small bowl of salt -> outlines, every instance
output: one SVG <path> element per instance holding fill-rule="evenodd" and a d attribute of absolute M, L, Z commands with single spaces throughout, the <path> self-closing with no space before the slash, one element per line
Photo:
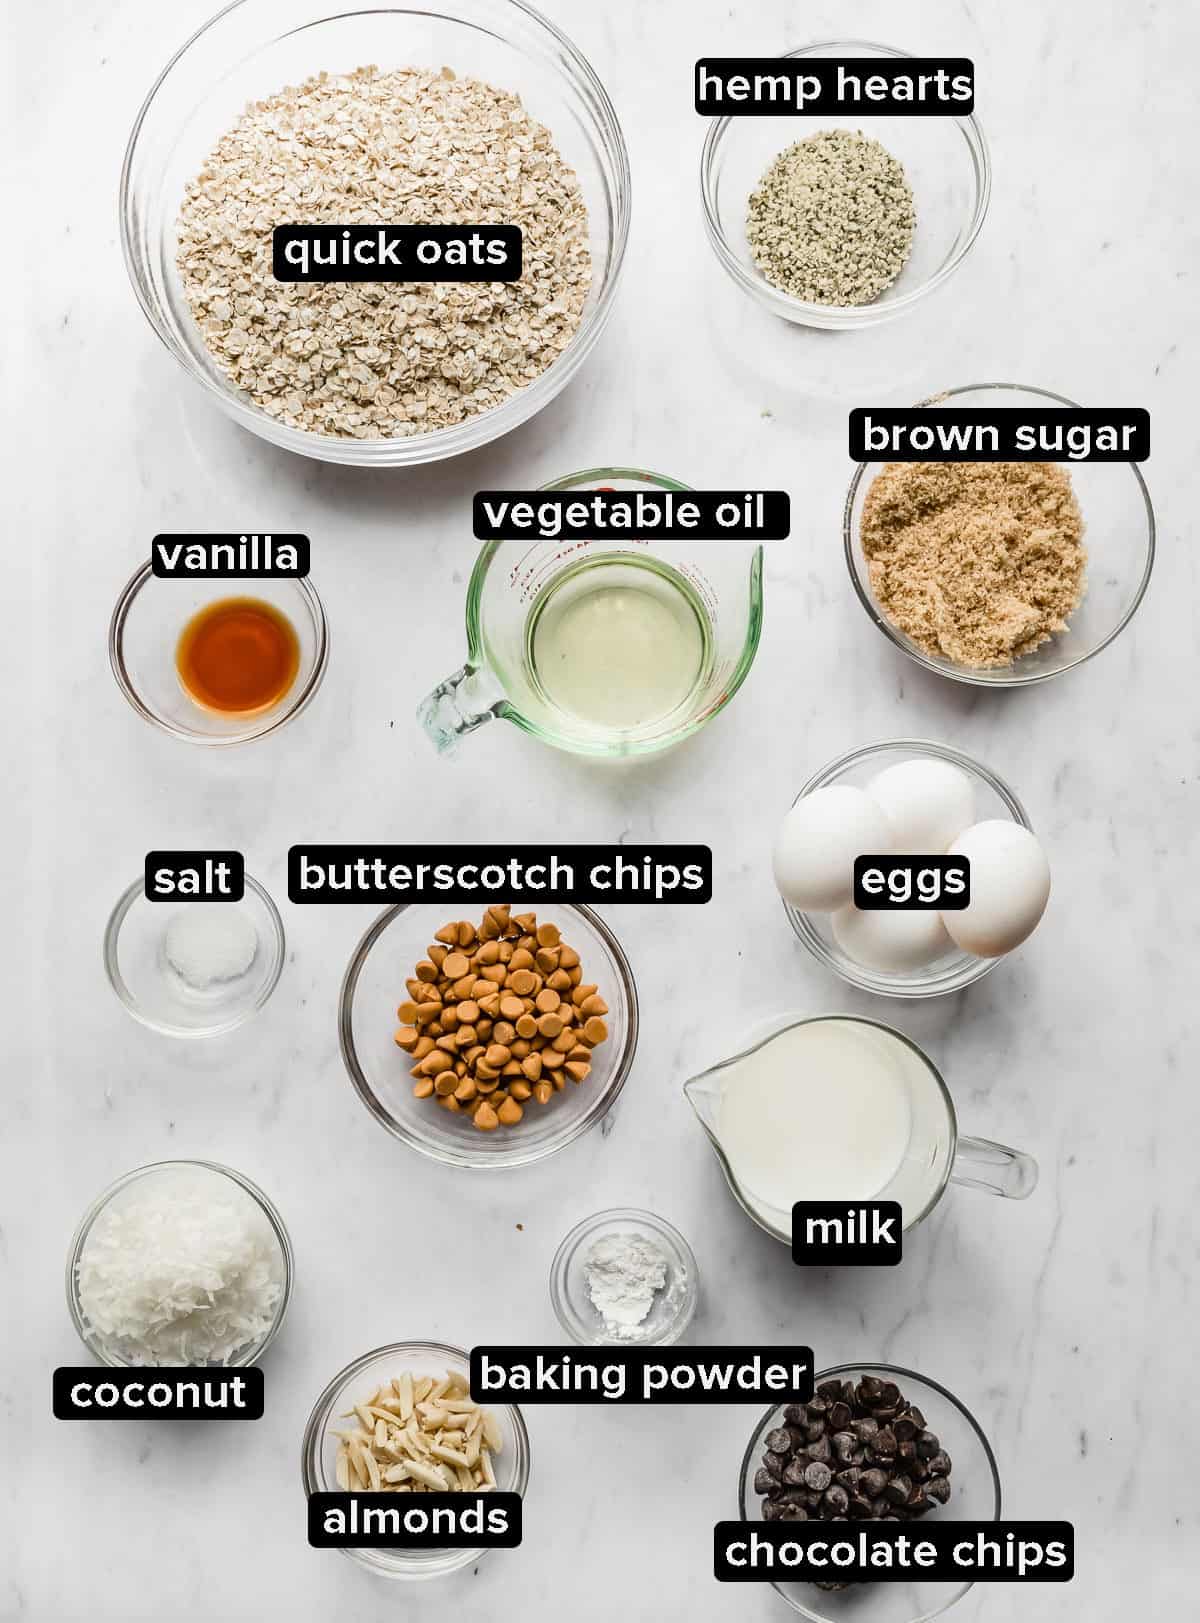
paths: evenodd
<path fill-rule="evenodd" d="M 111 985 L 128 1012 L 139 1022 L 163 1034 L 176 1037 L 206 1037 L 228 1032 L 241 1024 L 265 1004 L 279 980 L 284 960 L 285 938 L 279 911 L 265 889 L 247 873 L 240 901 L 148 901 L 142 877 L 129 886 L 116 904 L 105 933 L 104 960 Z"/>
<path fill-rule="evenodd" d="M 654 1213 L 638 1209 L 618 1208 L 600 1212 L 579 1222 L 565 1237 L 552 1260 L 549 1282 L 551 1299 L 558 1321 L 573 1340 L 582 1345 L 653 1346 L 681 1341 L 694 1315 L 698 1297 L 698 1271 L 695 1256 L 680 1231 Z"/>

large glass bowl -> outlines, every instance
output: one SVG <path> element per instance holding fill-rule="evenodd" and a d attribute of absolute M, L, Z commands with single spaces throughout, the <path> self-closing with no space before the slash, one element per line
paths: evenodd
<path fill-rule="evenodd" d="M 402 466 L 434 461 L 479 447 L 523 423 L 553 399 L 573 377 L 606 325 L 623 259 L 630 218 L 630 180 L 627 150 L 613 107 L 594 71 L 566 37 L 522 0 L 447 0 L 332 8 L 313 0 L 236 0 L 196 33 L 168 63 L 148 95 L 131 134 L 121 179 L 120 228 L 126 262 L 136 295 L 155 332 L 185 369 L 231 418 L 280 447 L 321 460 L 361 466 Z M 216 367 L 187 307 L 175 265 L 177 218 L 185 186 L 249 103 L 324 71 L 335 74 L 370 64 L 388 68 L 446 65 L 520 95 L 530 115 L 547 127 L 564 159 L 579 177 L 589 214 L 592 284 L 579 328 L 565 351 L 544 373 L 499 405 L 449 428 L 403 437 L 371 441 L 337 438 L 289 428 L 259 409 Z"/>
<path fill-rule="evenodd" d="M 801 911 L 784 898 L 783 907 L 795 933 L 811 954 L 849 983 L 879 995 L 907 998 L 927 997 L 959 991 L 986 975 L 1002 959 L 977 957 L 950 942 L 943 957 L 911 971 L 874 970 L 849 956 L 835 940 L 829 914 Z M 975 798 L 976 821 L 1011 820 L 1032 831 L 1032 826 L 1022 804 L 1006 783 L 983 763 L 951 747 L 923 739 L 901 739 L 860 747 L 834 759 L 809 779 L 796 797 L 796 802 L 816 790 L 836 784 L 863 788 L 882 771 L 903 761 L 925 758 L 946 762 L 960 769 L 970 780 Z"/>
<path fill-rule="evenodd" d="M 1090 659 L 1118 636 L 1136 612 L 1148 584 L 1155 554 L 1155 521 L 1150 496 L 1137 463 L 1066 462 L 1084 522 L 1083 543 L 1087 551 L 1086 590 L 1066 629 L 1010 666 L 982 669 L 966 667 L 921 648 L 887 618 L 875 598 L 861 541 L 862 512 L 867 492 L 886 461 L 869 461 L 858 466 L 847 494 L 843 526 L 846 559 L 857 595 L 872 621 L 897 648 L 926 669 L 960 682 L 987 687 L 1018 687 L 1047 680 Z M 1077 404 L 1063 396 L 1035 387 L 1003 382 L 957 387 L 917 403 L 940 408 L 1042 408 Z"/>
<path fill-rule="evenodd" d="M 591 1074 L 579 1085 L 569 1084 L 543 1106 L 530 1102 L 517 1126 L 484 1133 L 464 1114 L 451 1114 L 428 1099 L 415 1099 L 409 1061 L 394 1041 L 398 1005 L 408 997 L 405 984 L 440 928 L 454 916 L 470 916 L 441 903 L 400 903 L 382 913 L 358 943 L 344 977 L 339 1006 L 339 1035 L 344 1062 L 357 1094 L 376 1120 L 408 1147 L 447 1165 L 480 1168 L 507 1168 L 528 1165 L 557 1152 L 609 1115 L 632 1067 L 638 1034 L 638 1002 L 632 970 L 614 934 L 592 909 L 584 906 L 517 897 L 511 899 L 513 914 L 531 911 L 561 927 L 563 939 L 579 952 L 586 981 L 596 983 L 608 1006 L 608 1039 L 594 1050 Z"/>
<path fill-rule="evenodd" d="M 1000 1519 L 1001 1489 L 997 1464 L 991 1446 L 979 1423 L 960 1400 L 935 1381 L 907 1369 L 886 1364 L 854 1363 L 827 1368 L 816 1375 L 815 1384 L 834 1379 L 856 1382 L 865 1375 L 896 1383 L 904 1397 L 923 1412 L 929 1429 L 936 1433 L 952 1463 L 950 1501 L 914 1523 L 915 1527 L 931 1526 L 940 1518 L 986 1522 Z M 947 1611 L 971 1589 L 972 1582 L 912 1580 L 854 1584 L 838 1591 L 826 1592 L 805 1581 L 775 1582 L 771 1585 L 792 1609 L 813 1623 L 926 1623 Z M 739 1514 L 744 1522 L 762 1522 L 761 1496 L 753 1490 L 753 1480 L 763 1452 L 765 1433 L 783 1423 L 783 1404 L 766 1409 L 753 1432 L 742 1461 L 738 1485 Z"/>
<path fill-rule="evenodd" d="M 711 121 L 701 153 L 701 190 L 706 231 L 719 261 L 737 285 L 770 312 L 796 325 L 845 331 L 873 326 L 903 314 L 943 284 L 959 266 L 981 230 L 990 197 L 991 169 L 984 135 L 974 116 L 895 117 L 852 114 L 824 117 L 788 114 L 723 117 Z M 869 304 L 854 306 L 823 305 L 799 300 L 770 283 L 754 261 L 746 235 L 748 200 L 770 165 L 783 150 L 811 134 L 837 128 L 859 131 L 880 142 L 902 164 L 914 196 L 916 224 L 910 256 L 895 282 Z M 781 54 L 784 59 L 856 57 L 904 58 L 911 53 L 867 41 L 823 41 Z"/>
<path fill-rule="evenodd" d="M 305 1494 L 339 1491 L 336 1479 L 337 1439 L 331 1430 L 345 1424 L 340 1418 L 354 1404 L 370 1397 L 379 1386 L 407 1371 L 415 1376 L 440 1375 L 450 1369 L 469 1377 L 468 1352 L 439 1342 L 407 1341 L 378 1348 L 361 1356 L 336 1375 L 317 1400 L 306 1426 L 302 1448 L 302 1472 Z M 478 1563 L 488 1549 L 428 1548 L 344 1548 L 341 1553 L 383 1577 L 395 1579 L 434 1579 Z M 504 1446 L 494 1462 L 498 1490 L 525 1494 L 530 1466 L 529 1438 L 520 1410 L 514 1405 L 487 1403 L 500 1425 Z"/>

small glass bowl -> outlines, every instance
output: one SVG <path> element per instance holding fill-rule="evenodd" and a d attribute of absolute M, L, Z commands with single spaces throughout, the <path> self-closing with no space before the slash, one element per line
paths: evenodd
<path fill-rule="evenodd" d="M 1090 659 L 1114 640 L 1130 621 L 1146 591 L 1155 555 L 1155 519 L 1149 493 L 1137 463 L 1065 462 L 1083 515 L 1087 567 L 1086 590 L 1066 629 L 1010 666 L 982 669 L 966 667 L 924 650 L 888 619 L 875 598 L 860 536 L 865 497 L 886 460 L 860 463 L 851 482 L 845 503 L 843 526 L 845 556 L 855 590 L 869 617 L 894 645 L 923 668 L 962 683 L 992 688 L 1017 687 L 1048 680 Z M 1065 397 L 1038 387 L 1004 383 L 990 383 L 954 388 L 917 403 L 940 408 L 1041 408 L 1077 404 Z"/>
<path fill-rule="evenodd" d="M 330 639 L 321 600 L 308 579 L 246 579 L 230 577 L 160 579 L 147 562 L 130 578 L 115 607 L 109 630 L 109 655 L 113 673 L 128 702 L 146 720 L 178 739 L 206 745 L 229 746 L 269 735 L 300 714 L 312 700 L 326 672 Z M 283 613 L 297 634 L 300 650 L 299 668 L 291 688 L 277 704 L 264 711 L 244 715 L 215 713 L 202 707 L 186 692 L 177 670 L 176 652 L 180 636 L 192 617 L 212 603 L 229 597 L 257 597 Z"/>
<path fill-rule="evenodd" d="M 470 1377 L 468 1352 L 439 1342 L 407 1341 L 380 1347 L 361 1356 L 336 1375 L 318 1398 L 304 1431 L 301 1466 L 305 1494 L 339 1491 L 336 1479 L 337 1440 L 330 1430 L 353 1404 L 371 1396 L 378 1387 L 407 1370 L 414 1375 L 439 1375 L 451 1369 Z M 379 1575 L 393 1579 L 424 1580 L 443 1577 L 480 1561 L 488 1549 L 347 1548 L 339 1552 Z M 515 1405 L 488 1403 L 503 1433 L 503 1449 L 493 1462 L 498 1490 L 526 1494 L 530 1467 L 530 1440 L 520 1411 Z"/>
<path fill-rule="evenodd" d="M 991 167 L 983 132 L 972 114 L 960 118 L 833 115 L 829 119 L 786 113 L 779 116 L 734 116 L 711 120 L 701 153 L 701 191 L 707 234 L 720 262 L 737 285 L 772 313 L 800 326 L 837 330 L 863 329 L 903 314 L 945 282 L 960 265 L 982 228 L 990 197 Z M 910 256 L 895 282 L 870 303 L 858 306 L 812 304 L 793 297 L 768 281 L 753 259 L 746 235 L 747 202 L 773 160 L 795 141 L 834 127 L 861 131 L 880 142 L 903 166 L 915 198 L 916 223 Z M 782 59 L 846 57 L 906 58 L 911 53 L 863 41 L 828 41 L 782 53 Z"/>
<path fill-rule="evenodd" d="M 609 1005 L 607 1040 L 596 1048 L 591 1073 L 581 1085 L 569 1083 L 544 1106 L 530 1102 L 519 1125 L 490 1132 L 479 1131 L 465 1114 L 453 1114 L 415 1096 L 408 1058 L 394 1043 L 397 1007 L 406 997 L 406 981 L 453 910 L 446 905 L 421 902 L 396 904 L 378 917 L 356 946 L 343 980 L 339 1006 L 339 1036 L 344 1063 L 357 1094 L 378 1122 L 410 1148 L 447 1165 L 477 1168 L 510 1168 L 529 1165 L 558 1152 L 605 1118 L 615 1104 L 631 1068 L 638 1039 L 638 1003 L 633 973 L 616 936 L 590 907 L 519 897 L 511 899 L 512 912 L 539 911 L 561 926 L 563 938 L 579 952 L 585 974 Z"/>
<path fill-rule="evenodd" d="M 624 139 L 609 97 L 590 65 L 561 31 L 522 0 L 439 0 L 437 7 L 383 2 L 368 8 L 325 4 L 314 0 L 234 0 L 191 37 L 163 69 L 138 115 L 126 152 L 120 187 L 120 231 L 125 261 L 136 296 L 154 331 L 185 370 L 232 419 L 277 446 L 321 461 L 370 467 L 423 464 L 478 448 L 523 423 L 546 405 L 574 378 L 608 321 L 625 252 L 631 214 L 629 161 Z M 562 156 L 578 175 L 589 214 L 592 281 L 579 328 L 559 359 L 501 404 L 452 427 L 404 437 L 374 440 L 343 439 L 295 429 L 275 420 L 234 387 L 213 360 L 188 309 L 175 263 L 177 218 L 185 187 L 249 103 L 322 72 L 341 74 L 369 63 L 389 68 L 450 65 L 460 77 L 475 76 L 520 96 L 530 115 L 548 128 Z"/>
<path fill-rule="evenodd" d="M 554 1256 L 549 1277 L 550 1296 L 555 1313 L 564 1330 L 580 1345 L 646 1346 L 675 1344 L 683 1338 L 694 1316 L 698 1298 L 698 1267 L 690 1245 L 673 1225 L 651 1212 L 629 1208 L 618 1208 L 600 1212 L 579 1222 L 565 1237 Z M 646 1240 L 663 1252 L 667 1263 L 665 1286 L 656 1294 L 648 1316 L 626 1336 L 607 1335 L 602 1318 L 593 1305 L 588 1290 L 585 1268 L 589 1247 L 601 1239 L 631 1235 Z"/>
<path fill-rule="evenodd" d="M 987 974 L 1002 959 L 975 957 L 952 944 L 945 956 L 914 971 L 890 972 L 871 969 L 848 956 L 833 938 L 830 915 L 800 911 L 784 898 L 783 907 L 797 936 L 813 956 L 851 984 L 880 995 L 908 998 L 928 997 L 959 991 Z M 809 779 L 796 797 L 796 802 L 816 790 L 836 783 L 862 788 L 881 771 L 904 760 L 925 757 L 947 762 L 961 769 L 971 781 L 976 795 L 976 821 L 1008 818 L 1033 831 L 1021 801 L 995 773 L 975 759 L 948 746 L 921 739 L 902 739 L 864 746 L 836 758 Z"/>
<path fill-rule="evenodd" d="M 151 902 L 145 897 L 144 875 L 132 883 L 121 896 L 110 917 L 104 936 L 104 961 L 110 984 L 127 1011 L 140 1023 L 166 1036 L 189 1038 L 211 1037 L 232 1031 L 264 1006 L 278 983 L 284 962 L 285 940 L 281 917 L 272 899 L 258 881 L 246 873 L 244 896 L 240 902 Z M 245 974 L 234 980 L 216 982 L 209 990 L 190 987 L 165 958 L 165 933 L 176 912 L 239 907 L 249 913 L 259 939 L 256 954 Z"/>
<path fill-rule="evenodd" d="M 911 1370 L 886 1364 L 852 1363 L 827 1368 L 814 1377 L 817 1389 L 826 1379 L 857 1381 L 865 1375 L 896 1383 L 904 1397 L 923 1412 L 930 1430 L 937 1434 L 952 1463 L 950 1502 L 912 1525 L 920 1528 L 946 1517 L 968 1521 L 997 1521 L 1001 1511 L 1001 1486 L 996 1459 L 985 1433 L 964 1404 L 940 1384 Z M 823 1592 L 807 1581 L 774 1582 L 770 1585 L 794 1610 L 813 1623 L 926 1623 L 947 1611 L 973 1587 L 972 1582 L 934 1582 L 917 1577 L 910 1582 L 855 1583 L 837 1592 Z M 739 1472 L 738 1493 L 740 1517 L 744 1522 L 762 1522 L 762 1497 L 753 1490 L 753 1479 L 761 1459 L 765 1433 L 783 1423 L 784 1404 L 767 1408 L 750 1438 Z"/>
<path fill-rule="evenodd" d="M 66 1271 L 66 1289 L 69 1312 L 76 1331 L 91 1354 L 105 1366 L 123 1368 L 136 1367 L 87 1323 L 80 1299 L 77 1269 L 92 1227 L 102 1213 L 134 1184 L 145 1179 L 174 1175 L 182 1169 L 198 1169 L 230 1182 L 252 1199 L 268 1221 L 279 1245 L 283 1276 L 283 1288 L 271 1327 L 256 1342 L 248 1344 L 229 1360 L 229 1367 L 246 1367 L 257 1363 L 277 1335 L 290 1303 L 294 1273 L 294 1258 L 290 1240 L 281 1216 L 266 1194 L 252 1181 L 231 1168 L 206 1160 L 180 1159 L 148 1164 L 129 1172 L 105 1189 L 91 1204 L 80 1223 L 71 1244 Z"/>

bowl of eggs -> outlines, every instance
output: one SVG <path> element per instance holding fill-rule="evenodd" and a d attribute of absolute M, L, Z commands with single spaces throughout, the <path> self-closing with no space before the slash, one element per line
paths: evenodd
<path fill-rule="evenodd" d="M 831 762 L 805 784 L 779 828 L 773 858 L 775 881 L 794 931 L 811 953 L 849 983 L 881 995 L 924 998 L 959 990 L 977 980 L 1030 935 L 1042 917 L 1050 891 L 1050 866 L 1019 799 L 993 771 L 960 751 L 927 740 L 903 739 L 854 749 Z M 939 908 L 914 894 L 906 904 L 859 908 L 854 901 L 854 866 L 863 855 L 882 858 L 963 857 L 969 880 L 968 900 Z M 927 872 L 932 877 L 945 865 L 930 861 Z"/>

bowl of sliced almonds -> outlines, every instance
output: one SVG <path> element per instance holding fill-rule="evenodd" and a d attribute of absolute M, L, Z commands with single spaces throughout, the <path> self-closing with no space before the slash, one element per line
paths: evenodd
<path fill-rule="evenodd" d="M 351 958 L 340 993 L 339 1032 L 343 1060 L 357 1094 L 377 1121 L 410 1148 L 445 1164 L 478 1168 L 507 1168 L 531 1164 L 562 1149 L 611 1113 L 631 1068 L 638 1037 L 638 1002 L 631 967 L 614 933 L 592 908 L 520 899 L 455 919 L 439 903 L 401 903 L 385 911 L 368 929 Z"/>
<path fill-rule="evenodd" d="M 523 1495 L 528 1483 L 530 1456 L 528 1435 L 519 1408 L 507 1404 L 479 1405 L 469 1395 L 469 1357 L 465 1350 L 434 1342 L 410 1341 L 383 1346 L 361 1356 L 336 1375 L 315 1403 L 304 1434 L 302 1468 L 305 1493 L 368 1493 L 395 1496 L 398 1515 L 409 1509 L 420 1517 L 420 1500 L 429 1494 L 511 1492 Z M 382 1576 L 397 1579 L 433 1579 L 475 1564 L 487 1551 L 483 1548 L 391 1547 L 343 1547 L 340 1552 Z"/>

